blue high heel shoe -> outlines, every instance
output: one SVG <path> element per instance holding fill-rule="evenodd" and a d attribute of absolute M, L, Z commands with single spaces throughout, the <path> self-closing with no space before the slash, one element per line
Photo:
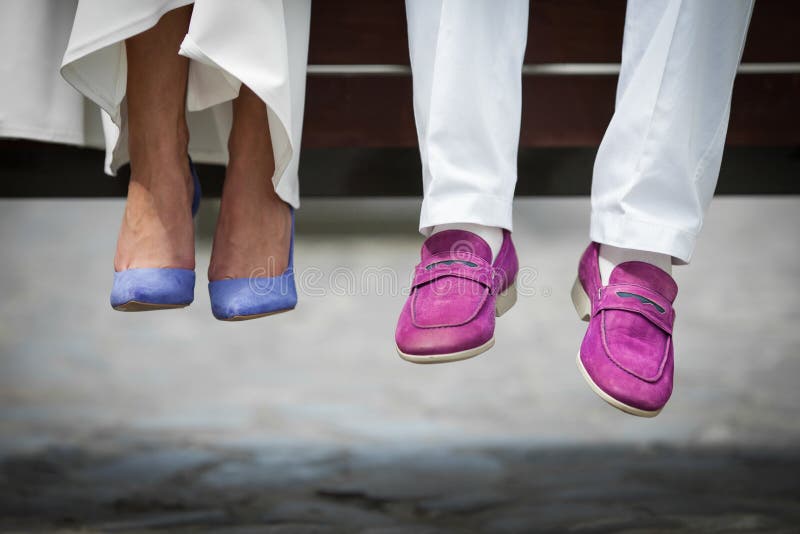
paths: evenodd
<path fill-rule="evenodd" d="M 293 266 L 294 220 L 294 211 L 290 207 L 292 223 L 289 256 L 287 269 L 280 275 L 273 277 L 262 277 L 227 279 L 209 282 L 208 286 L 213 314 L 217 319 L 225 321 L 239 321 L 252 319 L 289 311 L 295 308 L 297 301 L 297 296 Z"/>
<path fill-rule="evenodd" d="M 110 299 L 111 305 L 115 310 L 128 312 L 180 308 L 187 306 L 193 301 L 194 296 L 195 274 L 194 270 L 178 268 L 133 268 L 114 273 L 114 279 Z M 191 211 L 193 218 L 198 211 L 201 197 L 200 182 L 195 168 L 190 158 L 189 162 L 194 186 Z"/>

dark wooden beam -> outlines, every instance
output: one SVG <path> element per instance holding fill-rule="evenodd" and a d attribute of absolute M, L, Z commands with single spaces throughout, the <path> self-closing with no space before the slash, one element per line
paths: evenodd
<path fill-rule="evenodd" d="M 310 64 L 409 64 L 405 13 L 403 0 L 315 0 L 312 7 Z M 526 63 L 581 62 L 620 62 L 626 0 L 531 0 Z M 796 0 L 759 0 L 755 5 L 743 61 L 748 62 L 800 62 L 800 33 L 796 30 L 800 15 L 800 3 Z"/>

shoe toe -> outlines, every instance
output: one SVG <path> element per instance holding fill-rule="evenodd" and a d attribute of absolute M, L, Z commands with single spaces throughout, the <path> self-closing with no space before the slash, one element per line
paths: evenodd
<path fill-rule="evenodd" d="M 452 326 L 422 327 L 415 325 L 408 310 L 404 309 L 396 331 L 396 341 L 398 349 L 402 352 L 409 355 L 431 356 L 456 353 L 476 348 L 486 344 L 494 337 L 494 316 L 493 309 L 487 304 L 473 319 L 463 324 Z"/>
<path fill-rule="evenodd" d="M 634 376 L 619 367 L 607 358 L 591 358 L 583 349 L 580 356 L 582 364 L 593 384 L 611 397 L 624 404 L 643 411 L 657 411 L 663 408 L 670 398 L 672 390 L 672 368 L 671 361 L 658 381 L 646 381 Z"/>
<path fill-rule="evenodd" d="M 195 280 L 194 270 L 170 268 L 142 268 L 140 269 L 130 269 L 114 273 L 114 280 L 110 298 L 111 304 L 115 308 L 131 302 L 156 305 L 175 306 L 188 305 L 193 301 Z"/>
<path fill-rule="evenodd" d="M 283 311 L 287 311 L 295 307 L 297 302 L 297 295 L 293 277 L 287 275 L 278 277 L 264 278 L 249 278 L 229 279 L 210 282 L 208 287 L 210 296 L 212 311 L 215 318 L 222 320 L 228 320 L 266 315 Z"/>

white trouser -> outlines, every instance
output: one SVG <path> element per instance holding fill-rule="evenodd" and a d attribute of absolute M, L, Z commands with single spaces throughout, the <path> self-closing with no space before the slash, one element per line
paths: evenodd
<path fill-rule="evenodd" d="M 595 164 L 592 191 L 591 239 L 604 244 L 672 255 L 674 264 L 690 261 L 703 220 L 716 186 L 728 124 L 732 87 L 744 44 L 754 0 L 628 0 L 621 68 L 617 91 L 616 110 L 599 149 Z"/>
<path fill-rule="evenodd" d="M 716 184 L 727 125 L 733 81 L 745 39 L 754 0 L 629 0 L 616 111 L 598 153 L 593 179 L 591 238 L 600 243 L 670 254 L 678 261 L 688 261 Z M 527 0 L 496 2 L 485 0 L 406 0 L 416 117 L 423 170 L 424 199 L 419 229 L 425 233 L 433 224 L 474 223 L 511 229 L 512 201 L 516 178 L 516 153 L 519 131 L 521 66 L 527 34 Z"/>
<path fill-rule="evenodd" d="M 521 106 L 521 70 L 526 42 L 529 0 L 468 0 L 406 0 L 410 54 L 413 73 L 414 106 L 423 172 L 423 201 L 419 231 L 427 234 L 433 226 L 451 223 L 472 223 L 512 229 L 511 212 L 516 175 Z"/>
<path fill-rule="evenodd" d="M 125 95 L 127 80 L 127 65 L 124 44 L 125 39 L 153 27 L 164 13 L 187 4 L 194 4 L 189 30 L 179 50 L 169 51 L 191 58 L 187 91 L 187 110 L 192 111 L 211 109 L 212 113 L 195 129 L 198 117 L 188 116 L 191 134 L 190 153 L 195 154 L 200 143 L 201 160 L 216 160 L 227 157 L 227 139 L 231 124 L 231 102 L 237 95 L 243 82 L 267 104 L 270 131 L 276 167 L 273 182 L 280 197 L 294 207 L 299 205 L 297 170 L 303 114 L 310 10 L 310 0 L 239 0 L 230 3 L 213 0 L 79 0 L 69 44 L 63 59 L 62 74 L 67 81 L 103 109 L 106 137 L 106 171 L 112 173 L 128 160 Z M 207 133 L 198 139 L 198 131 Z"/>

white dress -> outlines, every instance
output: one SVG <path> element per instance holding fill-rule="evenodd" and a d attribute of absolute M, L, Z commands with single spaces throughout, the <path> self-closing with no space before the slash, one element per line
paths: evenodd
<path fill-rule="evenodd" d="M 0 137 L 17 138 L 84 146 L 103 147 L 100 111 L 62 79 L 59 72 L 62 56 L 68 41 L 78 0 L 0 0 Z"/>
<path fill-rule="evenodd" d="M 310 13 L 310 0 L 237 0 L 233 2 L 208 0 L 79 0 L 68 45 L 62 61 L 61 74 L 73 87 L 102 108 L 106 150 L 106 172 L 113 174 L 128 161 L 126 106 L 127 65 L 124 40 L 153 27 L 164 13 L 194 2 L 189 30 L 177 52 L 190 58 L 187 97 L 188 120 L 191 134 L 189 150 L 196 161 L 225 163 L 227 159 L 227 141 L 231 123 L 232 102 L 244 82 L 266 103 L 276 168 L 272 181 L 280 197 L 295 208 L 300 205 L 297 172 L 303 113 Z"/>

